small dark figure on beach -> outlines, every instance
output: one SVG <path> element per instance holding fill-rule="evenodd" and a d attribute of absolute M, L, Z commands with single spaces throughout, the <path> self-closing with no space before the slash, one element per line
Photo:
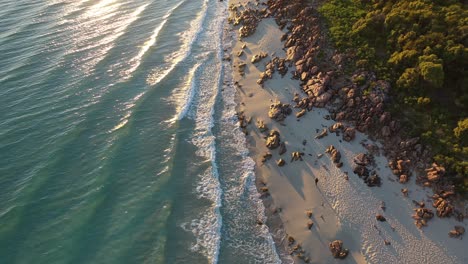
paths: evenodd
<path fill-rule="evenodd" d="M 315 178 L 315 185 L 317 186 L 319 179 L 317 178 Z"/>

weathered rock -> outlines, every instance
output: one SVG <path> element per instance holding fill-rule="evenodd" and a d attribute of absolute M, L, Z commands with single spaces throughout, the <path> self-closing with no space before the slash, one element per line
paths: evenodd
<path fill-rule="evenodd" d="M 387 220 L 386 219 L 383 215 L 379 214 L 376 215 L 376 220 L 383 222 Z"/>
<path fill-rule="evenodd" d="M 370 187 L 380 187 L 381 185 L 381 181 L 380 177 L 376 174 L 374 174 L 369 177 L 369 178 L 365 180 L 366 184 Z"/>
<path fill-rule="evenodd" d="M 402 183 L 407 183 L 408 181 L 408 176 L 405 174 L 403 174 L 399 176 L 399 182 Z"/>
<path fill-rule="evenodd" d="M 299 118 L 306 114 L 306 110 L 304 109 L 302 109 L 302 110 L 297 113 L 296 112 L 296 117 Z"/>
<path fill-rule="evenodd" d="M 334 146 L 330 145 L 326 150 L 326 152 L 330 154 L 332 162 L 336 164 L 340 162 L 341 156 L 341 154 Z"/>
<path fill-rule="evenodd" d="M 286 163 L 283 159 L 279 159 L 277 162 L 277 165 L 280 167 L 284 166 Z"/>
<path fill-rule="evenodd" d="M 332 133 L 338 132 L 342 130 L 344 127 L 344 125 L 340 122 L 338 122 L 329 127 L 329 131 Z"/>
<path fill-rule="evenodd" d="M 455 238 L 461 237 L 465 232 L 465 228 L 461 226 L 455 226 L 454 229 L 449 232 L 449 236 Z"/>
<path fill-rule="evenodd" d="M 336 258 L 344 259 L 348 254 L 348 249 L 343 249 L 343 242 L 340 240 L 336 240 L 330 243 L 329 244 L 329 248 L 333 256 Z"/>
<path fill-rule="evenodd" d="M 360 153 L 353 158 L 355 164 L 363 166 L 368 166 L 372 161 L 371 157 L 368 155 L 364 153 Z"/>
<path fill-rule="evenodd" d="M 427 169 L 426 168 L 427 175 L 427 179 L 431 182 L 435 182 L 439 181 L 442 176 L 444 176 L 445 172 L 445 168 L 436 164 L 437 163 L 433 163 L 431 168 Z"/>
<path fill-rule="evenodd" d="M 260 61 L 264 58 L 268 56 L 266 53 L 259 53 L 261 54 L 256 54 L 252 57 L 251 62 L 254 64 Z"/>
<path fill-rule="evenodd" d="M 353 170 L 353 172 L 359 176 L 360 177 L 368 177 L 369 175 L 369 171 L 366 167 L 361 165 L 357 165 Z"/>
<path fill-rule="evenodd" d="M 385 137 L 389 137 L 391 135 L 391 131 L 389 127 L 388 126 L 384 126 L 381 131 L 382 136 Z"/>
<path fill-rule="evenodd" d="M 264 132 L 268 130 L 268 127 L 265 125 L 263 120 L 257 120 L 257 127 L 259 130 L 259 131 L 263 133 Z"/>
<path fill-rule="evenodd" d="M 454 208 L 450 203 L 449 201 L 443 198 L 440 197 L 434 200 L 433 207 L 436 208 L 437 212 L 437 216 L 442 217 L 447 217 L 451 215 L 454 209 Z"/>
<path fill-rule="evenodd" d="M 271 130 L 267 138 L 266 143 L 267 148 L 271 149 L 275 149 L 276 148 L 280 145 L 280 141 L 279 132 L 275 131 L 277 130 Z"/>
<path fill-rule="evenodd" d="M 316 137 L 315 135 L 315 139 L 320 139 L 328 135 L 327 130 L 325 127 Z"/>
<path fill-rule="evenodd" d="M 289 104 L 284 104 L 280 102 L 276 102 L 272 104 L 271 103 L 270 108 L 268 114 L 269 117 L 277 121 L 281 121 L 285 119 L 287 116 L 291 114 L 292 110 Z"/>
<path fill-rule="evenodd" d="M 308 220 L 307 224 L 307 228 L 310 230 L 314 224 L 315 223 L 311 220 Z"/>
<path fill-rule="evenodd" d="M 291 155 L 291 162 L 300 160 L 300 161 L 304 160 L 302 158 L 302 156 L 305 154 L 302 152 L 292 152 Z"/>
<path fill-rule="evenodd" d="M 355 137 L 355 133 L 356 135 L 355 129 L 351 127 L 347 127 L 344 131 L 343 134 L 343 138 L 344 140 L 349 142 L 350 141 L 354 139 Z"/>
<path fill-rule="evenodd" d="M 412 215 L 412 217 L 413 219 L 418 220 L 424 219 L 425 221 L 429 220 L 433 218 L 434 214 L 431 209 L 425 208 L 417 208 L 413 210 L 416 212 Z"/>

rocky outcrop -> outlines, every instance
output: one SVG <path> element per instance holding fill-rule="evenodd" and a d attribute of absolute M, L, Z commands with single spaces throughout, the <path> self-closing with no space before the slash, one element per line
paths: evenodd
<path fill-rule="evenodd" d="M 354 163 L 354 167 L 353 172 L 363 179 L 366 184 L 370 187 L 380 186 L 381 184 L 381 178 L 380 178 L 375 170 L 373 171 L 369 170 L 368 167 L 374 164 L 374 160 L 372 156 L 367 154 L 361 153 L 357 155 L 353 158 Z"/>
<path fill-rule="evenodd" d="M 280 102 L 276 102 L 272 104 L 271 103 L 270 108 L 268 114 L 269 117 L 277 121 L 283 121 L 286 117 L 292 113 L 292 109 L 291 109 L 289 104 L 284 104 Z"/>
<path fill-rule="evenodd" d="M 315 139 L 320 139 L 328 135 L 327 130 L 325 127 L 316 137 L 315 135 Z"/>
<path fill-rule="evenodd" d="M 269 134 L 266 139 L 266 144 L 267 148 L 271 149 L 275 149 L 275 148 L 279 147 L 280 143 L 280 133 L 275 130 L 271 130 Z"/>
<path fill-rule="evenodd" d="M 329 153 L 330 157 L 332 161 L 337 167 L 341 167 L 343 165 L 340 161 L 341 157 L 341 153 L 332 145 L 331 145 L 326 149 L 326 153 Z"/>
<path fill-rule="evenodd" d="M 348 249 L 344 249 L 343 246 L 343 242 L 340 240 L 336 240 L 330 243 L 329 244 L 329 248 L 333 256 L 336 258 L 344 259 L 348 254 Z"/>
<path fill-rule="evenodd" d="M 230 16 L 228 19 L 228 22 L 235 26 L 242 25 L 239 29 L 239 34 L 240 38 L 244 38 L 252 35 L 255 31 L 261 18 L 269 16 L 269 12 L 266 8 L 262 9 L 256 9 L 246 8 L 241 5 L 236 5 L 230 4 L 229 10 L 231 11 Z"/>
<path fill-rule="evenodd" d="M 298 160 L 302 161 L 303 160 L 302 156 L 305 154 L 302 152 L 292 152 L 291 155 L 291 162 L 296 161 L 300 161 Z"/>
<path fill-rule="evenodd" d="M 438 217 L 446 217 L 450 216 L 453 212 L 454 208 L 452 204 L 451 204 L 449 200 L 443 198 L 438 195 L 434 195 L 433 198 L 434 198 L 433 207 L 436 208 Z"/>
<path fill-rule="evenodd" d="M 343 139 L 348 142 L 352 141 L 355 137 L 356 133 L 354 128 L 350 127 L 348 127 L 344 130 L 343 135 Z"/>
<path fill-rule="evenodd" d="M 432 168 L 426 169 L 427 174 L 426 175 L 428 181 L 431 182 L 437 182 L 444 176 L 445 172 L 445 168 L 436 164 L 437 163 L 433 163 L 431 167 Z"/>
<path fill-rule="evenodd" d="M 434 214 L 432 211 L 432 210 L 425 208 L 418 208 L 413 210 L 416 212 L 412 215 L 413 220 L 414 218 L 415 220 L 415 224 L 418 228 L 422 228 L 423 226 L 427 226 L 427 221 L 433 218 Z"/>
<path fill-rule="evenodd" d="M 269 54 L 265 53 L 261 52 L 263 53 L 256 54 L 252 57 L 251 62 L 252 63 L 254 64 L 260 62 L 262 59 L 267 57 L 268 55 Z"/>
<path fill-rule="evenodd" d="M 257 127 L 259 130 L 259 131 L 263 133 L 264 132 L 268 130 L 268 128 L 264 122 L 263 120 L 257 120 Z"/>

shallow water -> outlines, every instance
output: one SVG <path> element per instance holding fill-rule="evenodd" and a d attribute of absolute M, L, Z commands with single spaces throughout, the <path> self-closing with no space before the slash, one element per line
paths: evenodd
<path fill-rule="evenodd" d="M 0 4 L 0 213 L 0 263 L 277 263 L 277 256 L 266 228 L 257 226 L 255 221 L 262 216 L 262 207 L 253 184 L 253 162 L 248 158 L 244 139 L 236 125 L 233 87 L 223 84 L 230 74 L 229 66 L 222 63 L 222 37 L 227 3 L 214 0 L 174 1 L 163 0 L 129 1 L 122 0 L 42 1 L 22 0 Z"/>

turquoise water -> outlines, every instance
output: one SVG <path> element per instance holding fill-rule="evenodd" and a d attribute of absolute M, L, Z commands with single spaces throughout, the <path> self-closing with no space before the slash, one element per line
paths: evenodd
<path fill-rule="evenodd" d="M 244 139 L 236 126 L 234 92 L 229 83 L 230 67 L 222 62 L 222 39 L 227 3 L 216 0 L 148 0 L 136 1 L 114 0 L 56 0 L 44 1 L 20 0 L 16 1 L 0 1 L 0 263 L 276 263 L 278 259 L 266 227 L 256 225 L 257 219 L 262 217 L 262 206 L 253 185 L 253 162 L 248 158 Z"/>

